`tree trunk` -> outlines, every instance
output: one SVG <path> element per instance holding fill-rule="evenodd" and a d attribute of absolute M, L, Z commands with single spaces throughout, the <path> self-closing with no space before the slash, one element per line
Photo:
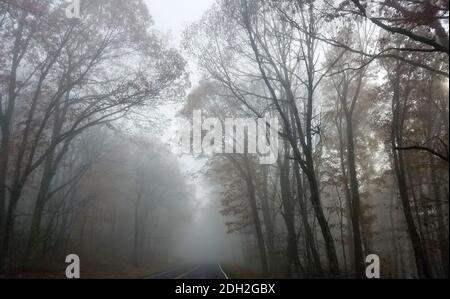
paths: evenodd
<path fill-rule="evenodd" d="M 41 227 L 42 218 L 46 201 L 46 197 L 50 186 L 51 179 L 47 171 L 44 171 L 43 176 L 38 194 L 33 212 L 32 220 L 30 226 L 30 231 L 27 243 L 25 248 L 23 261 L 26 268 L 33 259 L 35 251 L 38 246 L 39 241 L 40 237 Z"/>
<path fill-rule="evenodd" d="M 342 129 L 343 131 L 342 124 L 342 113 L 339 113 L 337 124 L 339 144 L 339 154 L 341 171 L 342 173 L 343 183 L 342 183 L 345 196 L 346 204 L 346 214 L 348 233 L 348 248 L 350 264 L 350 268 L 353 268 L 353 263 L 355 260 L 354 254 L 354 250 L 353 229 L 352 221 L 352 207 L 351 194 L 350 189 L 348 183 L 348 178 L 345 161 L 345 148 L 343 134 Z"/>
<path fill-rule="evenodd" d="M 253 221 L 254 222 L 258 245 L 261 264 L 262 270 L 264 274 L 268 274 L 268 269 L 267 256 L 261 222 L 258 213 L 255 188 L 251 174 L 251 170 L 248 162 L 245 156 L 246 161 L 245 161 L 247 173 L 246 181 L 247 189 L 249 197 L 248 197 L 250 205 Z"/>
<path fill-rule="evenodd" d="M 295 269 L 295 273 L 297 276 L 302 273 L 305 274 L 298 255 L 297 236 L 295 226 L 295 207 L 292 199 L 289 181 L 289 161 L 286 157 L 283 162 L 278 164 L 280 164 L 280 181 L 281 195 L 283 206 L 283 217 L 285 221 L 286 227 L 288 233 L 287 238 L 287 266 L 288 264 L 287 272 L 289 277 L 292 277 L 291 265 L 293 265 Z M 287 146 L 285 146 L 285 150 L 287 151 Z"/>
<path fill-rule="evenodd" d="M 351 211 L 352 217 L 351 223 L 352 225 L 353 235 L 354 255 L 354 259 L 355 273 L 357 278 L 364 278 L 365 270 L 363 256 L 362 241 L 360 227 L 360 216 L 361 218 L 360 204 L 359 185 L 357 177 L 356 168 L 354 144 L 353 129 L 352 119 L 351 115 L 347 114 L 346 120 L 347 136 L 347 150 L 348 168 L 350 180 L 350 186 L 352 198 L 351 197 L 352 207 Z"/>
<path fill-rule="evenodd" d="M 443 267 L 445 277 L 449 278 L 449 252 L 448 239 L 445 227 L 446 227 L 442 205 L 441 192 L 439 184 L 437 178 L 435 168 L 434 159 L 430 157 L 430 174 L 434 200 L 436 201 L 437 220 L 438 224 L 437 231 L 440 251 L 441 263 Z"/>
<path fill-rule="evenodd" d="M 263 187 L 261 199 L 261 203 L 266 234 L 267 241 L 268 255 L 269 269 L 273 271 L 276 263 L 275 258 L 276 258 L 275 254 L 274 235 L 274 228 L 273 224 L 272 217 L 269 205 L 268 186 L 268 167 L 264 165 L 263 168 Z"/>
<path fill-rule="evenodd" d="M 5 225 L 4 236 L 1 250 L 0 255 L 0 260 L 1 272 L 8 272 L 9 268 L 9 253 L 10 245 L 12 237 L 14 231 L 15 219 L 15 213 L 19 199 L 21 195 L 20 190 L 23 188 L 19 187 L 13 189 L 13 192 L 11 192 L 8 208 L 6 216 L 6 221 Z"/>
<path fill-rule="evenodd" d="M 403 146 L 402 137 L 403 126 L 404 118 L 400 116 L 405 114 L 403 110 L 400 114 L 401 109 L 400 104 L 400 89 L 401 73 L 400 62 L 397 65 L 396 75 L 394 83 L 394 92 L 392 104 L 393 119 L 391 137 L 391 142 L 393 157 L 394 169 L 397 179 L 398 187 L 401 201 L 409 235 L 413 248 L 418 275 L 422 278 L 431 278 L 431 275 L 428 264 L 426 263 L 425 256 L 420 238 L 415 225 L 409 200 L 406 181 L 403 154 L 401 151 L 397 152 L 397 148 Z"/>
<path fill-rule="evenodd" d="M 268 268 L 267 255 L 261 221 L 259 217 L 258 209 L 257 205 L 256 192 L 253 179 L 252 170 L 250 166 L 247 154 L 245 152 L 244 157 L 243 155 L 245 170 L 240 163 L 230 156 L 228 157 L 230 161 L 235 167 L 238 171 L 246 184 L 248 195 L 248 199 L 249 203 L 256 235 L 260 260 L 261 262 L 261 268 L 264 274 L 268 274 Z"/>
<path fill-rule="evenodd" d="M 7 175 L 9 160 L 9 141 L 10 139 L 9 134 L 9 130 L 4 130 L 2 125 L 2 136 L 0 148 L 0 248 L 2 248 L 3 241 L 5 237 L 6 225 L 6 198 L 7 190 L 6 186 L 7 182 Z M 4 257 L 0 256 L 0 273 L 3 268 L 3 258 Z"/>
<path fill-rule="evenodd" d="M 310 186 L 311 198 L 311 202 L 316 215 L 319 226 L 320 226 L 325 243 L 326 252 L 328 258 L 330 271 L 333 276 L 339 276 L 339 265 L 337 257 L 336 249 L 334 244 L 334 240 L 327 222 L 325 215 L 324 216 L 317 180 L 315 175 L 314 166 L 312 162 L 312 157 L 307 157 L 306 163 L 311 172 L 306 173 Z"/>
<path fill-rule="evenodd" d="M 134 217 L 134 233 L 133 252 L 133 262 L 134 266 L 138 266 L 139 264 L 139 237 L 140 233 L 139 224 L 139 210 L 140 206 L 139 202 L 135 204 Z"/>
<path fill-rule="evenodd" d="M 324 277 L 324 274 L 319 254 L 316 247 L 313 234 L 308 220 L 308 216 L 303 197 L 303 186 L 299 168 L 298 163 L 294 162 L 294 169 L 295 177 L 297 184 L 297 199 L 299 203 L 299 207 L 303 226 L 304 227 L 306 243 L 307 244 L 307 248 L 311 253 L 313 260 L 316 274 L 320 277 Z"/>

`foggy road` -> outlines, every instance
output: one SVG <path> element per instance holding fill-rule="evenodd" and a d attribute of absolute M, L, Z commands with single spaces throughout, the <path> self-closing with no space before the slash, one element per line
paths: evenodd
<path fill-rule="evenodd" d="M 210 264 L 206 265 L 187 266 L 181 267 L 168 271 L 154 274 L 145 278 L 148 279 L 228 279 L 228 277 L 219 264 Z"/>
<path fill-rule="evenodd" d="M 163 279 L 143 285 L 184 286 L 178 294 L 213 284 L 233 287 L 234 279 L 446 279 L 450 278 L 448 193 L 450 189 L 449 154 L 450 119 L 449 0 L 331 0 L 327 1 L 177 0 L 0 0 L 0 203 L 0 279 Z M 308 294 L 297 287 L 298 295 Z"/>

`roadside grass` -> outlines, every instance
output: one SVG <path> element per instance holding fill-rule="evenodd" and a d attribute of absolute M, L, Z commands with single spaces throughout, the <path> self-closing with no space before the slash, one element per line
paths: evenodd
<path fill-rule="evenodd" d="M 111 258 L 101 259 L 90 259 L 88 260 L 81 258 L 80 269 L 80 279 L 141 279 L 154 273 L 162 271 L 166 268 L 166 265 L 156 265 L 144 264 L 136 266 L 125 260 L 119 260 Z M 0 278 L 19 279 L 66 279 L 65 273 L 67 264 L 59 262 L 57 263 L 53 261 L 47 260 L 36 263 L 32 268 L 25 270 L 18 268 L 11 270 L 7 275 L 0 275 Z"/>

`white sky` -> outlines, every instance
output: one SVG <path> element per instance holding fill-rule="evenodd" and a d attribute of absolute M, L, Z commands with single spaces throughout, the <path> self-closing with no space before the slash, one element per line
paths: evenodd
<path fill-rule="evenodd" d="M 183 32 L 187 25 L 200 19 L 205 11 L 214 3 L 214 0 L 144 0 L 155 23 L 153 27 L 164 33 L 168 33 L 171 35 L 176 46 L 178 46 L 181 40 Z"/>
<path fill-rule="evenodd" d="M 180 45 L 183 33 L 187 26 L 199 20 L 207 10 L 216 0 L 145 0 L 149 10 L 154 22 L 153 28 L 168 36 L 170 45 L 181 50 Z M 208 182 L 200 175 L 193 175 L 201 170 L 205 161 L 201 159 L 197 159 L 190 155 L 184 155 L 179 157 L 180 166 L 185 176 L 195 188 L 195 195 L 199 202 L 202 206 L 208 203 L 207 199 L 211 197 L 209 193 L 212 191 L 208 187 Z M 168 120 L 168 125 L 161 133 L 160 140 L 166 144 L 170 144 L 175 136 L 178 126 L 176 114 L 181 107 L 182 103 L 172 105 L 165 105 L 157 110 L 164 119 Z M 188 70 L 190 77 L 192 88 L 198 83 L 199 76 L 195 62 L 186 57 L 188 61 Z"/>

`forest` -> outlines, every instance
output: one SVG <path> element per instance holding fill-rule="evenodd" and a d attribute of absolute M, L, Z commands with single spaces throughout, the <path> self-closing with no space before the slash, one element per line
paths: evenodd
<path fill-rule="evenodd" d="M 78 254 L 83 278 L 138 278 L 173 269 L 173 278 L 188 277 L 204 265 L 215 265 L 232 278 L 366 278 L 367 256 L 379 256 L 381 278 L 412 279 L 449 278 L 449 1 L 441 0 L 212 0 L 181 31 L 179 41 L 159 29 L 156 6 L 163 0 L 80 0 L 80 17 L 69 17 L 64 0 L 0 0 L 0 278 L 63 278 L 67 254 Z M 187 146 L 188 153 L 178 153 L 178 135 L 200 110 L 202 119 L 215 119 L 200 127 L 200 134 L 215 145 L 211 153 L 199 152 Z M 265 164 L 253 149 L 254 130 L 248 123 L 264 119 L 278 120 L 261 124 L 278 138 L 278 142 L 264 130 L 257 139 L 276 152 L 275 160 Z M 229 119 L 242 120 L 248 126 L 240 132 L 222 130 Z M 237 150 L 229 154 L 223 141 L 231 138 Z M 214 269 L 206 268 L 201 275 L 215 277 Z M 207 132 L 210 127 L 220 128 L 214 136 Z"/>

